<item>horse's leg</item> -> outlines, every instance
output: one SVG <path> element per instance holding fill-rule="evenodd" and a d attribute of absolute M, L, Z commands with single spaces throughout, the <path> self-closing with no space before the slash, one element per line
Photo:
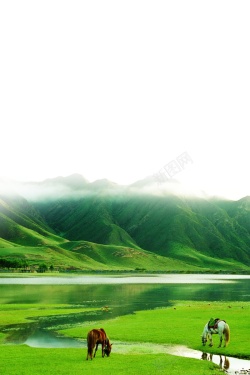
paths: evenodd
<path fill-rule="evenodd" d="M 87 353 L 87 357 L 86 360 L 88 360 L 89 356 L 92 361 L 93 356 L 93 348 L 92 347 L 88 345 Z"/>
<path fill-rule="evenodd" d="M 222 344 L 222 340 L 223 340 L 222 334 L 220 334 L 220 340 L 218 348 L 220 348 Z"/>
<path fill-rule="evenodd" d="M 90 351 L 90 358 L 92 361 L 93 358 L 93 354 L 94 348 L 95 347 L 91 346 Z"/>
<path fill-rule="evenodd" d="M 102 345 L 102 356 L 103 358 L 105 354 L 104 353 L 105 344 L 103 340 Z"/>
<path fill-rule="evenodd" d="M 224 367 L 222 366 L 223 364 L 223 360 L 221 354 L 220 357 L 220 368 Z"/>
<path fill-rule="evenodd" d="M 209 346 L 212 347 L 213 345 L 212 335 L 210 332 L 208 335 L 208 340 L 209 338 L 210 342 Z"/>
<path fill-rule="evenodd" d="M 92 354 L 93 350 L 90 343 L 88 341 L 87 344 L 87 355 L 86 360 L 90 359 L 89 358 L 89 356 L 92 360 Z"/>
<path fill-rule="evenodd" d="M 86 360 L 88 360 L 89 354 L 89 346 L 87 349 L 87 355 Z"/>
<path fill-rule="evenodd" d="M 94 356 L 95 358 L 96 352 L 98 349 L 98 344 L 97 342 L 95 349 Z"/>

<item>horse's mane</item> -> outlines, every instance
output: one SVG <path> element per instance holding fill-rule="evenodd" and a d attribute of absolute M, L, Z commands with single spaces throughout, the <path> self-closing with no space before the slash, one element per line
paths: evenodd
<path fill-rule="evenodd" d="M 98 329 L 101 331 L 102 331 L 105 336 L 105 340 L 106 344 L 110 344 L 110 342 L 109 338 L 106 333 L 104 329 L 102 328 Z"/>

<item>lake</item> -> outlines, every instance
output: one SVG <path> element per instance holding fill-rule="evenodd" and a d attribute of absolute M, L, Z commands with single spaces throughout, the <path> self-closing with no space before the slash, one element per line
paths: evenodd
<path fill-rule="evenodd" d="M 9 304 L 25 303 L 32 304 L 67 304 L 98 308 L 96 312 L 87 312 L 71 317 L 72 324 L 104 318 L 102 309 L 105 309 L 105 320 L 123 315 L 130 314 L 136 311 L 152 309 L 159 307 L 167 307 L 173 305 L 175 300 L 212 301 L 250 301 L 250 275 L 184 275 L 179 275 L 103 275 L 63 276 L 53 277 L 49 276 L 9 277 L 0 276 L 0 304 Z M 37 322 L 37 329 L 53 327 L 58 325 L 62 326 L 68 324 L 68 318 L 56 316 L 41 321 L 40 326 Z"/>
<path fill-rule="evenodd" d="M 137 310 L 150 309 L 157 307 L 170 306 L 172 302 L 176 300 L 237 301 L 250 301 L 250 275 L 186 275 L 183 274 L 179 275 L 116 275 L 112 276 L 108 275 L 58 276 L 59 277 L 43 276 L 15 277 L 6 277 L 1 274 L 0 281 L 0 303 L 6 304 L 19 303 L 58 303 L 77 304 L 95 307 L 110 306 L 114 315 L 127 314 Z"/>
<path fill-rule="evenodd" d="M 158 307 L 167 307 L 177 300 L 212 301 L 250 301 L 250 275 L 140 275 L 136 276 L 126 275 L 102 276 L 98 275 L 94 276 L 64 276 L 52 277 L 48 276 L 16 277 L 0 277 L 0 303 L 4 304 L 23 303 L 52 303 L 75 304 L 83 305 L 87 307 L 96 307 L 109 306 L 111 317 L 128 314 L 138 310 L 151 309 Z"/>

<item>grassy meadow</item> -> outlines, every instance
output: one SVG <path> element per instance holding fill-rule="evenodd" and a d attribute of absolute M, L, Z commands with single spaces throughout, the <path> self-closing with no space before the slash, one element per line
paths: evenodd
<path fill-rule="evenodd" d="M 141 373 L 151 375 L 155 372 L 159 374 L 214 375 L 222 373 L 219 367 L 211 362 L 189 358 L 185 358 L 155 351 L 156 345 L 183 345 L 193 349 L 206 352 L 250 359 L 249 344 L 249 338 L 250 308 L 249 303 L 236 302 L 228 304 L 223 302 L 206 302 L 180 301 L 171 307 L 138 312 L 113 319 L 105 319 L 105 313 L 103 321 L 87 321 L 74 326 L 70 324 L 70 315 L 87 310 L 83 307 L 60 305 L 0 305 L 0 315 L 1 327 L 8 325 L 33 321 L 54 315 L 67 315 L 69 319 L 68 327 L 57 331 L 61 334 L 82 340 L 82 348 L 63 348 L 57 349 L 32 348 L 25 345 L 18 345 L 6 344 L 7 335 L 0 333 L 0 373 L 7 375 L 21 375 L 88 374 L 98 373 L 102 375 L 111 374 L 136 374 Z M 210 317 L 220 317 L 229 323 L 231 331 L 231 340 L 227 348 L 217 348 L 220 338 L 214 334 L 214 347 L 210 349 L 207 345 L 205 349 L 201 344 L 201 335 L 205 324 Z M 111 357 L 102 359 L 100 348 L 95 359 L 86 361 L 86 336 L 88 331 L 96 327 L 105 329 L 113 344 Z M 132 348 L 123 353 L 116 349 L 116 342 L 125 343 Z M 143 351 L 144 343 L 148 343 L 147 350 Z"/>

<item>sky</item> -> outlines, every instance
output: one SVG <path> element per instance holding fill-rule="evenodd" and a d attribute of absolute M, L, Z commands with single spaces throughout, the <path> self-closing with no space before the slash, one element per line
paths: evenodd
<path fill-rule="evenodd" d="M 0 101 L 1 105 L 0 118 L 1 141 L 0 146 L 0 178 L 24 181 L 36 181 L 79 173 L 90 181 L 105 178 L 120 184 L 129 184 L 150 175 L 158 176 L 163 173 L 169 178 L 176 178 L 192 190 L 202 189 L 211 195 L 223 196 L 230 199 L 238 199 L 250 194 L 249 162 L 250 84 L 250 51 L 249 47 L 250 29 L 249 17 L 250 1 L 166 1 L 125 1 L 71 0 L 15 1 L 3 0 L 0 4 Z"/>

